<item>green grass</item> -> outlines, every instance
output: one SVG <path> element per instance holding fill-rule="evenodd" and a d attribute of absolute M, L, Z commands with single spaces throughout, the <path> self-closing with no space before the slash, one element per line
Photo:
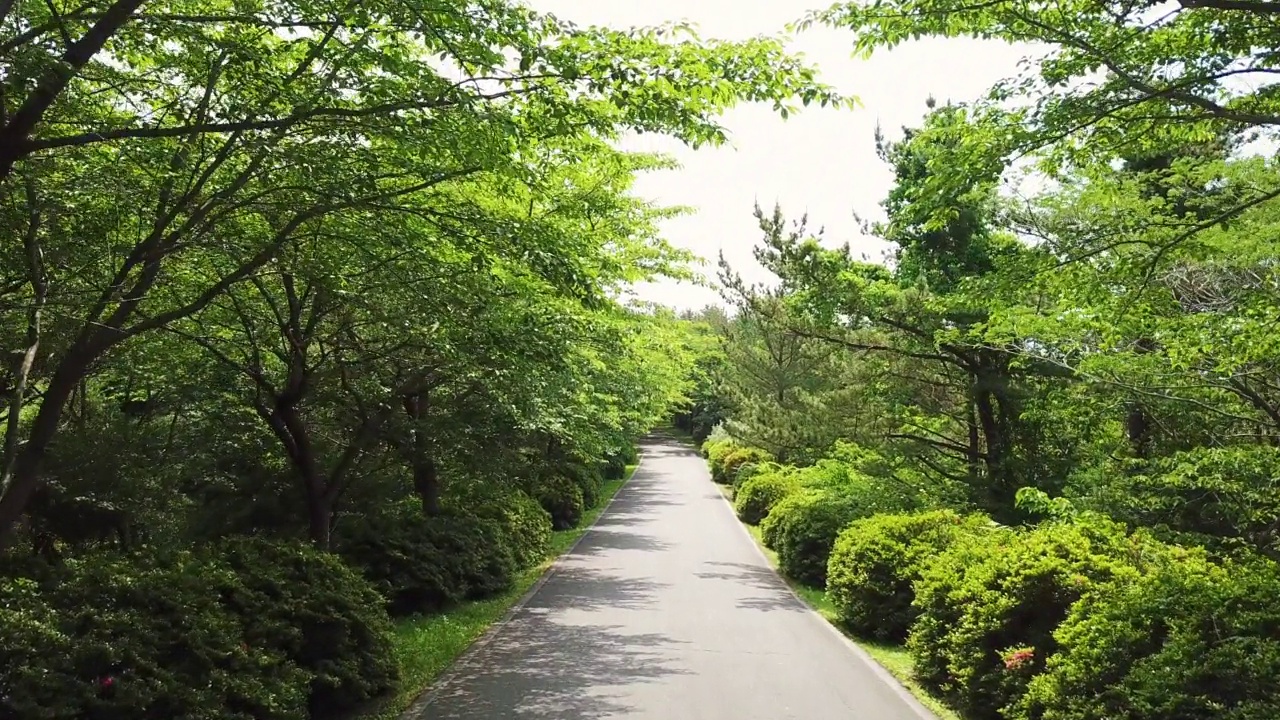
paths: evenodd
<path fill-rule="evenodd" d="M 960 716 L 931 694 L 915 680 L 913 662 L 905 646 L 870 641 L 852 636 L 841 627 L 834 607 L 824 590 L 803 585 L 782 577 L 796 594 L 826 620 L 853 641 L 908 689 L 917 700 L 942 720 L 960 720 Z M 777 553 L 764 546 L 759 527 L 743 524 L 776 571 L 779 565 Z M 720 486 L 727 498 L 732 498 L 727 488 Z"/>
<path fill-rule="evenodd" d="M 606 481 L 601 492 L 602 501 L 598 507 L 586 513 L 578 528 L 553 533 L 547 560 L 525 572 L 507 592 L 489 599 L 462 604 L 444 613 L 403 619 L 397 622 L 394 631 L 394 650 L 401 673 L 400 689 L 360 717 L 364 720 L 393 720 L 401 715 L 423 691 L 447 669 L 492 625 L 503 618 L 560 556 L 582 537 L 600 516 L 608 502 L 634 473 L 636 466 L 631 464 L 621 480 Z"/>

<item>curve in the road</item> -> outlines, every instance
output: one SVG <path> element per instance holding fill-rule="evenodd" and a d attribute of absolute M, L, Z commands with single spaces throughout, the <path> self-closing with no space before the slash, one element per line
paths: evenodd
<path fill-rule="evenodd" d="M 595 525 L 514 613 L 477 645 L 408 712 L 408 720 L 592 720 L 614 718 L 658 720 L 930 720 L 934 717 L 883 671 L 795 596 L 767 563 L 710 480 L 704 462 L 694 451 L 672 440 L 659 438 L 644 443 L 642 465 Z"/>

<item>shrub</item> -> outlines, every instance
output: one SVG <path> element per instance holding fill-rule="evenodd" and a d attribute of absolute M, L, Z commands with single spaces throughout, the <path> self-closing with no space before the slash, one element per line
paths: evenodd
<path fill-rule="evenodd" d="M 840 459 L 826 458 L 814 465 L 798 470 L 798 477 L 805 486 L 829 489 L 851 499 L 866 510 L 864 517 L 881 513 L 898 513 L 918 508 L 921 504 L 917 492 L 897 478 L 884 475 L 869 475 L 861 469 L 867 464 L 868 451 L 863 451 L 854 458 L 859 462 L 853 463 Z M 845 453 L 850 453 L 849 448 L 854 446 L 844 446 Z"/>
<path fill-rule="evenodd" d="M 218 578 L 222 597 L 244 626 L 247 645 L 277 651 L 312 675 L 309 704 L 311 718 L 334 716 L 392 688 L 398 673 L 392 650 L 391 625 L 379 596 L 370 584 L 332 555 L 299 543 L 283 543 L 247 538 L 234 538 L 220 542 L 209 550 L 210 569 L 224 564 L 231 572 L 210 575 Z"/>
<path fill-rule="evenodd" d="M 777 552 L 780 567 L 784 574 L 801 583 L 820 588 L 826 585 L 828 559 L 835 541 L 841 530 L 851 522 L 865 514 L 865 509 L 849 498 L 828 490 L 805 489 L 790 494 L 777 502 L 761 523 L 762 538 L 766 546 Z"/>
<path fill-rule="evenodd" d="M 80 677 L 75 659 L 76 641 L 59 627 L 58 614 L 36 591 L 34 583 L 28 580 L 9 581 L 0 586 L 0 689 L 0 718 L 74 718 L 87 714 L 89 704 L 97 699 L 100 684 Z M 103 663 L 96 673 L 105 678 L 113 663 Z M 93 669 L 86 668 L 89 675 L 94 675 Z"/>
<path fill-rule="evenodd" d="M 891 464 L 885 457 L 875 450 L 869 449 L 856 444 L 841 440 L 836 442 L 828 454 L 830 459 L 850 468 L 857 473 L 869 476 L 888 476 L 892 470 Z"/>
<path fill-rule="evenodd" d="M 548 553 L 552 531 L 551 517 L 534 499 L 519 489 L 496 488 L 489 484 L 475 483 L 451 491 L 445 500 L 446 509 L 456 514 L 468 514 L 496 522 L 506 536 L 517 566 L 521 569 L 532 567 L 543 561 Z"/>
<path fill-rule="evenodd" d="M 628 465 L 636 464 L 638 460 L 638 451 L 634 445 L 628 443 L 621 449 L 607 453 L 605 457 L 604 470 L 604 478 L 610 480 L 619 480 L 625 477 L 626 469 Z"/>
<path fill-rule="evenodd" d="M 752 461 L 744 463 L 740 466 L 735 474 L 731 485 L 735 488 L 743 482 L 752 477 L 761 473 L 775 471 L 781 467 L 779 464 L 767 461 L 757 462 Z"/>
<path fill-rule="evenodd" d="M 741 485 L 735 492 L 735 511 L 742 521 L 753 525 L 757 524 L 767 516 L 775 504 L 799 487 L 794 474 L 790 469 L 781 469 L 775 472 L 755 475 Z"/>
<path fill-rule="evenodd" d="M 606 457 L 602 469 L 603 477 L 608 480 L 619 480 L 625 478 L 627 463 L 618 455 L 611 455 Z"/>
<path fill-rule="evenodd" d="M 1182 720 L 1186 718 L 1213 718 L 1217 720 L 1261 720 L 1280 717 L 1280 599 L 1280 572 L 1275 564 L 1261 562 L 1224 568 L 1182 552 L 1131 582 L 1116 584 L 1077 603 L 1066 622 L 1054 634 L 1062 649 L 1049 662 L 1047 672 L 1032 680 L 1026 698 L 1010 716 L 1016 720 Z"/>
<path fill-rule="evenodd" d="M 976 720 L 997 720 L 1001 710 L 1021 698 L 1031 677 L 1040 672 L 1058 647 L 1052 634 L 1074 603 L 1090 589 L 1134 570 L 1123 558 L 1149 541 L 1136 537 L 1127 539 L 1119 527 L 1101 520 L 1085 522 L 1049 524 L 1028 532 L 997 533 L 980 540 L 961 539 L 925 568 L 916 587 L 915 606 L 920 614 L 910 634 L 908 644 L 918 676 L 925 685 L 941 692 L 965 715 Z"/>
<path fill-rule="evenodd" d="M 551 517 L 554 530 L 565 530 L 577 527 L 581 521 L 586 505 L 582 489 L 571 479 L 558 475 L 551 475 L 540 478 L 534 485 L 532 493 L 542 507 Z"/>
<path fill-rule="evenodd" d="M 712 473 L 714 481 L 723 484 L 735 484 L 740 468 L 748 464 L 767 462 L 772 458 L 767 452 L 756 448 L 739 447 L 725 454 L 718 464 L 713 467 Z"/>
<path fill-rule="evenodd" d="M 582 492 L 584 509 L 592 509 L 598 507 L 602 501 L 601 492 L 603 483 L 601 475 L 595 470 L 585 465 L 574 464 L 565 468 L 563 472 Z"/>
<path fill-rule="evenodd" d="M 230 567 L 181 554 L 162 564 L 151 558 L 92 554 L 69 562 L 55 583 L 41 589 L 28 580 L 10 580 L 0 588 L 0 717 L 111 720 L 160 720 L 164 718 L 270 720 L 305 717 L 310 675 L 270 644 L 254 642 L 238 616 L 227 610 L 212 579 L 230 575 Z"/>
<path fill-rule="evenodd" d="M 509 588 L 521 566 L 512 537 L 503 531 L 501 523 L 492 519 L 451 512 L 434 517 L 425 517 L 410 504 L 405 504 L 383 515 L 356 520 L 342 533 L 339 545 L 340 553 L 372 582 L 384 596 L 388 610 L 395 615 L 437 611 L 461 600 L 485 597 Z"/>
<path fill-rule="evenodd" d="M 701 449 L 703 456 L 709 459 L 712 447 L 721 444 L 732 443 L 732 438 L 725 427 L 724 422 L 716 425 L 702 442 Z"/>
<path fill-rule="evenodd" d="M 702 453 L 707 460 L 714 480 L 723 474 L 722 464 L 725 457 L 741 447 L 738 443 L 727 436 L 709 439 L 702 445 Z"/>
<path fill-rule="evenodd" d="M 843 530 L 835 541 L 827 570 L 828 594 L 843 624 L 852 631 L 864 637 L 900 642 L 905 639 L 918 613 L 912 604 L 915 596 L 914 586 L 927 562 L 948 549 L 960 534 L 972 534 L 987 520 L 979 516 L 967 520 L 953 512 L 944 510 L 915 514 L 885 514 L 858 520 Z"/>

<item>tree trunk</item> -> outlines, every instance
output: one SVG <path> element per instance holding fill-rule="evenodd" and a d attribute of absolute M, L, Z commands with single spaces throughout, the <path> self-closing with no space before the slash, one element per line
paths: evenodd
<path fill-rule="evenodd" d="M 0 489 L 0 552 L 8 547 L 12 540 L 17 523 L 25 511 L 28 503 L 41 484 L 40 472 L 49 446 L 57 434 L 65 406 L 91 363 L 101 354 L 101 350 L 82 342 L 68 351 L 50 380 L 26 441 L 14 460 L 12 473 L 6 486 Z"/>
<path fill-rule="evenodd" d="M 982 475 L 982 458 L 981 433 L 977 416 L 977 387 L 976 376 L 970 373 L 970 397 L 968 405 L 967 418 L 967 474 L 971 482 L 976 483 Z"/>
<path fill-rule="evenodd" d="M 332 506 L 328 484 L 322 475 L 308 429 L 295 404 L 285 401 L 277 404 L 276 411 L 282 426 L 291 442 L 286 444 L 295 466 L 302 480 L 307 502 L 310 540 L 319 548 L 326 551 L 329 547 L 329 541 Z"/>
<path fill-rule="evenodd" d="M 318 487 L 308 481 L 307 490 L 307 498 L 309 529 L 309 538 L 318 549 L 326 551 L 330 549 L 330 543 L 332 511 L 332 504 L 322 487 Z"/>
<path fill-rule="evenodd" d="M 981 504 L 995 514 L 1001 509 L 1003 494 L 998 487 L 1003 480 L 1003 443 L 990 390 L 979 388 L 975 394 L 975 404 L 985 446 L 985 469 L 984 487 L 980 488 Z"/>
<path fill-rule="evenodd" d="M 437 465 L 432 457 L 416 457 L 413 466 L 413 475 L 414 489 L 420 500 L 424 514 L 430 518 L 441 514 L 441 486 L 439 480 Z"/>
<path fill-rule="evenodd" d="M 1127 438 L 1134 456 L 1140 459 L 1144 459 L 1148 457 L 1150 438 L 1150 421 L 1144 406 L 1141 402 L 1133 401 L 1128 404 L 1128 409 L 1125 423 Z"/>
<path fill-rule="evenodd" d="M 1135 456 L 1140 459 L 1144 459 L 1148 457 L 1151 438 L 1151 428 L 1150 417 L 1143 403 L 1139 399 L 1128 402 L 1125 422 L 1127 439 Z M 1155 350 L 1155 343 L 1149 338 L 1140 338 L 1135 344 L 1139 354 L 1149 354 Z"/>
<path fill-rule="evenodd" d="M 417 392 L 401 396 L 402 405 L 410 424 L 408 451 L 414 490 L 422 505 L 423 513 L 430 518 L 441 513 L 441 497 L 442 491 L 437 466 L 429 448 L 427 438 L 421 426 L 421 420 L 427 401 L 426 392 Z"/>

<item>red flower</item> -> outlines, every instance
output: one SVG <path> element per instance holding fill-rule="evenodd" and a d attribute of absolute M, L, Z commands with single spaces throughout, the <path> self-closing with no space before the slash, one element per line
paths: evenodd
<path fill-rule="evenodd" d="M 1007 670 L 1016 670 L 1020 668 L 1034 660 L 1034 648 L 1020 648 L 1006 654 L 1003 659 Z"/>
<path fill-rule="evenodd" d="M 115 677 L 107 676 L 100 679 L 99 683 L 101 688 L 108 688 L 112 687 L 115 683 Z"/>

